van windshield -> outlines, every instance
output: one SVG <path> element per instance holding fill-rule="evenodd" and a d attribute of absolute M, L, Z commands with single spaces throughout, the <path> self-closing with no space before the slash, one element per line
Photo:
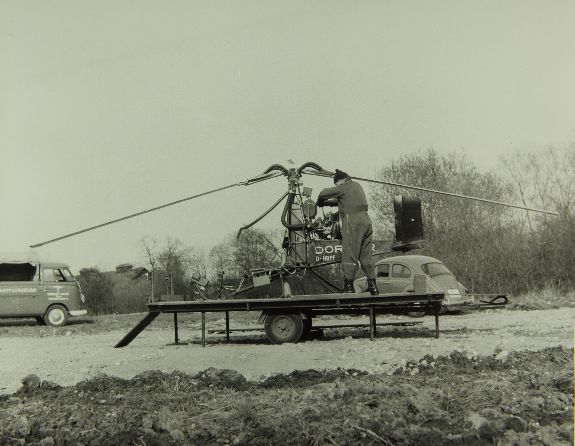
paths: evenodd
<path fill-rule="evenodd" d="M 67 282 L 68 281 L 75 281 L 75 279 L 73 275 L 68 268 L 61 269 L 61 270 Z"/>
<path fill-rule="evenodd" d="M 442 263 L 438 262 L 423 264 L 421 268 L 425 274 L 431 276 L 429 277 L 433 277 L 442 274 L 448 274 L 452 275 L 452 274 Z"/>

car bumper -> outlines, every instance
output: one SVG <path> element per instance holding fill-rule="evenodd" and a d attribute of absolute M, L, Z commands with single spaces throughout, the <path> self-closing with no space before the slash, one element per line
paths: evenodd
<path fill-rule="evenodd" d="M 471 305 L 475 303 L 475 300 L 473 296 L 465 295 L 459 295 L 449 294 L 447 292 L 443 300 L 443 306 L 460 306 Z"/>
<path fill-rule="evenodd" d="M 69 311 L 69 314 L 72 316 L 83 316 L 88 314 L 87 310 L 83 309 L 85 310 L 73 310 Z"/>

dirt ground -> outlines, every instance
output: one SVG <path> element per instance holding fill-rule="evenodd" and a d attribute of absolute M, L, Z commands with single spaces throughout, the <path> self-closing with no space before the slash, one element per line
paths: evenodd
<path fill-rule="evenodd" d="M 379 328 L 376 341 L 370 342 L 366 329 L 327 329 L 321 338 L 297 344 L 270 345 L 260 332 L 234 334 L 229 345 L 220 334 L 209 335 L 207 348 L 199 346 L 199 320 L 189 315 L 181 319 L 181 338 L 186 345 L 173 345 L 172 319 L 164 314 L 125 349 L 112 348 L 142 315 L 112 316 L 80 320 L 65 328 L 42 327 L 28 321 L 0 321 L 0 404 L 0 444 L 387 444 L 573 444 L 573 326 L 575 307 L 551 310 L 525 311 L 496 310 L 440 318 L 441 338 L 433 338 L 433 318 L 413 319 L 380 316 L 378 322 L 422 322 L 410 327 L 387 326 Z M 254 325 L 257 315 L 232 314 L 232 328 Z M 221 328 L 224 322 L 220 315 L 211 315 L 207 328 Z M 366 319 L 337 318 L 329 322 L 345 324 Z M 35 374 L 22 387 L 23 376 Z"/>

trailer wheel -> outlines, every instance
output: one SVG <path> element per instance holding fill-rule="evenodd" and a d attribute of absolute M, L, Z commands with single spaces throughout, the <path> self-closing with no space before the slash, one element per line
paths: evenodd
<path fill-rule="evenodd" d="M 406 316 L 413 318 L 420 318 L 424 317 L 427 313 L 424 311 L 417 312 L 415 311 L 411 311 L 413 312 L 408 312 L 407 311 Z"/>
<path fill-rule="evenodd" d="M 290 343 L 295 343 L 301 338 L 304 328 L 302 317 L 298 314 L 280 314 L 276 315 L 269 315 L 266 317 L 265 328 L 266 337 L 274 344 Z"/>
<path fill-rule="evenodd" d="M 68 313 L 67 309 L 63 306 L 57 304 L 50 307 L 45 314 L 43 319 L 46 324 L 52 326 L 62 326 L 66 325 L 68 318 Z"/>
<path fill-rule="evenodd" d="M 311 318 L 302 318 L 303 325 L 303 329 L 301 338 L 305 340 L 311 339 L 310 338 L 312 327 L 312 322 Z"/>

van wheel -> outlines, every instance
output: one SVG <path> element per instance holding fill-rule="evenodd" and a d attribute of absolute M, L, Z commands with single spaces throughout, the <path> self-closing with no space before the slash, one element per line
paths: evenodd
<path fill-rule="evenodd" d="M 265 323 L 265 330 L 266 336 L 273 344 L 292 343 L 297 342 L 302 336 L 304 328 L 302 317 L 298 314 L 279 314 L 275 315 L 267 315 Z"/>
<path fill-rule="evenodd" d="M 52 305 L 47 311 L 43 319 L 46 324 L 52 326 L 62 326 L 66 325 L 68 318 L 68 313 L 65 307 L 61 305 Z"/>
<path fill-rule="evenodd" d="M 38 324 L 43 325 L 45 325 L 45 322 L 42 316 L 36 316 L 35 318 L 38 323 Z"/>

